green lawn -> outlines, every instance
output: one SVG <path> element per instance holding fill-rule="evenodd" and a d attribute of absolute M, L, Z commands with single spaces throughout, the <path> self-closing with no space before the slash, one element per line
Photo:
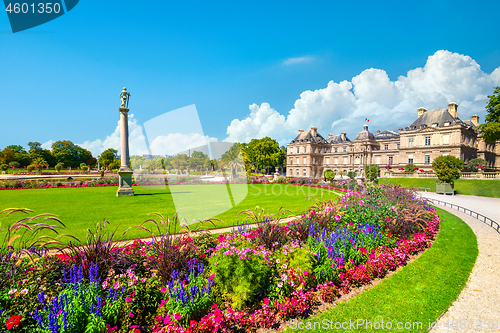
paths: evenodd
<path fill-rule="evenodd" d="M 116 187 L 62 188 L 18 190 L 8 190 L 0 191 L 0 211 L 7 208 L 27 208 L 33 210 L 35 214 L 48 213 L 56 214 L 67 226 L 64 232 L 85 240 L 87 227 L 94 231 L 97 222 L 110 221 L 111 231 L 116 229 L 119 236 L 129 227 L 138 225 L 150 217 L 146 214 L 153 212 L 171 216 L 180 210 L 180 216 L 190 223 L 194 219 L 202 220 L 215 217 L 223 221 L 216 226 L 230 226 L 237 220 L 242 221 L 243 216 L 236 215 L 243 210 L 254 209 L 258 206 L 276 214 L 281 207 L 291 210 L 295 214 L 299 214 L 313 204 L 313 199 L 306 200 L 309 196 L 326 199 L 336 199 L 340 197 L 332 191 L 311 187 L 275 184 L 245 185 L 241 184 L 225 185 L 208 185 L 137 186 L 134 189 L 136 196 L 116 198 Z M 132 229 L 125 238 L 147 236 L 146 232 Z M 3 214 L 0 218 L 0 223 L 7 224 Z"/>
<path fill-rule="evenodd" d="M 458 179 L 455 183 L 455 188 L 456 194 L 459 194 L 500 198 L 500 180 L 464 179 Z M 400 184 L 405 187 L 413 187 L 430 188 L 430 192 L 435 192 L 436 186 L 435 187 L 436 179 L 414 178 L 379 178 L 379 184 L 384 184 L 388 183 L 395 184 Z"/>
<path fill-rule="evenodd" d="M 442 219 L 441 228 L 438 238 L 431 247 L 416 260 L 397 273 L 386 279 L 382 280 L 380 284 L 348 301 L 303 322 L 299 325 L 316 325 L 316 329 L 302 330 L 298 329 L 299 322 L 296 322 L 296 329 L 290 329 L 286 332 L 306 331 L 323 332 L 337 331 L 342 332 L 378 332 L 386 330 L 374 326 L 370 327 L 368 322 L 380 324 L 383 320 L 386 329 L 389 321 L 393 331 L 406 332 L 428 332 L 429 324 L 437 320 L 449 307 L 464 287 L 478 254 L 477 241 L 474 233 L 461 219 L 445 211 L 438 209 L 439 215 Z M 348 329 L 324 329 L 331 324 L 348 322 L 351 321 L 362 324 L 354 329 L 345 325 Z M 415 327 L 404 329 L 397 329 L 398 323 L 409 323 Z M 421 328 L 416 327 L 421 322 Z"/>

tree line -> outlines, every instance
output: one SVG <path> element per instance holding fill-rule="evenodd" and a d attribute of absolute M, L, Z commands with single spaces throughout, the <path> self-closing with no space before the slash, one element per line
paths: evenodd
<path fill-rule="evenodd" d="M 130 156 L 130 164 L 133 169 L 165 170 L 189 170 L 193 171 L 214 170 L 225 168 L 238 172 L 243 170 L 267 173 L 275 172 L 277 167 L 286 167 L 286 147 L 280 146 L 277 141 L 268 137 L 260 139 L 253 139 L 247 143 L 235 143 L 217 159 L 210 159 L 208 155 L 200 151 L 195 151 L 189 154 L 178 154 L 174 156 L 166 156 L 153 158 L 137 155 Z M 44 149 L 39 142 L 28 142 L 28 151 L 21 145 L 9 145 L 0 151 L 0 165 L 4 168 L 21 168 L 32 166 L 38 169 L 45 167 L 67 167 L 75 168 L 85 166 L 94 167 L 99 164 L 101 168 L 115 169 L 120 166 L 117 149 L 108 148 L 95 158 L 90 151 L 67 140 L 53 142 L 51 149 Z"/>

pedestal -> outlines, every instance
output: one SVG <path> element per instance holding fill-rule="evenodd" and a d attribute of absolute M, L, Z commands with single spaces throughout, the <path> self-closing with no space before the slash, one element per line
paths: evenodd
<path fill-rule="evenodd" d="M 134 192 L 132 186 L 132 176 L 133 172 L 131 171 L 120 171 L 122 170 L 118 171 L 119 179 L 119 187 L 117 191 L 117 197 L 128 196 L 134 196 Z"/>

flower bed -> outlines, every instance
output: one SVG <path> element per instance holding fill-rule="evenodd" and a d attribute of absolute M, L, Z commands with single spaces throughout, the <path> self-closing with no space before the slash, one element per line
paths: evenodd
<path fill-rule="evenodd" d="M 429 247 L 439 227 L 439 218 L 430 206 L 416 199 L 412 191 L 398 187 L 371 186 L 364 193 L 348 192 L 337 202 L 318 202 L 298 219 L 283 226 L 261 215 L 258 228 L 248 230 L 241 226 L 232 233 L 214 236 L 203 232 L 194 238 L 191 232 L 177 239 L 159 226 L 158 232 L 151 242 L 136 241 L 131 245 L 117 249 L 104 235 L 102 228 L 90 234 L 86 245 L 69 249 L 66 253 L 50 256 L 42 250 L 20 262 L 16 251 L 4 251 L 1 258 L 0 285 L 0 317 L 3 327 L 13 331 L 68 332 L 248 332 L 263 328 L 275 328 L 288 319 L 309 316 L 318 302 L 332 302 L 340 295 L 367 283 L 406 263 L 408 257 Z"/>

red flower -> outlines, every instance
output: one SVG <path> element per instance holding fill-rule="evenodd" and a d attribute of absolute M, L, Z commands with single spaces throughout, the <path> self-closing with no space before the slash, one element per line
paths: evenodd
<path fill-rule="evenodd" d="M 6 325 L 8 330 L 12 329 L 12 328 L 16 327 L 20 324 L 20 320 L 21 320 L 23 316 L 21 315 L 15 315 L 13 316 L 7 320 Z"/>

